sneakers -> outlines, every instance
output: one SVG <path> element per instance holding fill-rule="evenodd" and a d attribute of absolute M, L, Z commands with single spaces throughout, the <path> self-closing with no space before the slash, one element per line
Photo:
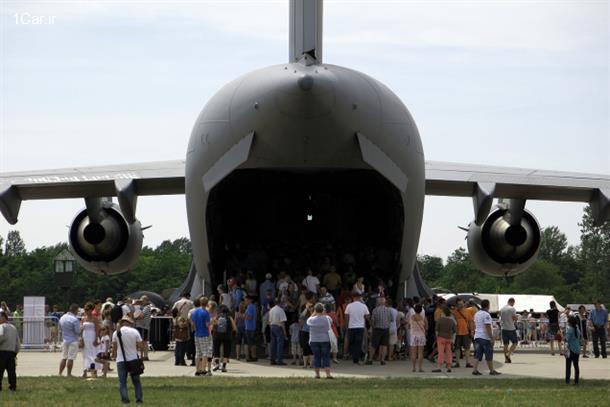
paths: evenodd
<path fill-rule="evenodd" d="M 227 372 L 227 371 L 226 367 L 222 367 L 221 372 Z"/>
<path fill-rule="evenodd" d="M 447 368 L 446 372 L 449 373 L 453 370 L 451 368 Z"/>
<path fill-rule="evenodd" d="M 364 363 L 367 365 L 372 365 L 373 364 L 372 360 L 368 360 Z"/>
<path fill-rule="evenodd" d="M 473 370 L 472 375 L 479 376 L 483 374 L 477 370 Z"/>
<path fill-rule="evenodd" d="M 443 371 L 440 369 L 433 369 L 432 372 L 435 373 L 440 373 Z"/>
<path fill-rule="evenodd" d="M 512 362 L 509 356 L 505 355 L 505 363 L 512 363 Z"/>
<path fill-rule="evenodd" d="M 474 366 L 472 364 L 468 363 L 466 364 L 466 368 L 473 368 Z"/>
<path fill-rule="evenodd" d="M 386 365 L 386 362 L 382 360 L 380 363 L 382 365 Z"/>
<path fill-rule="evenodd" d="M 495 370 L 491 370 L 489 374 L 493 376 L 500 375 L 501 373 Z"/>

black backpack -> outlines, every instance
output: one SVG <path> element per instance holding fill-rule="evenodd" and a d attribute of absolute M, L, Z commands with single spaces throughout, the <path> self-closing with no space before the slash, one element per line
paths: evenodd
<path fill-rule="evenodd" d="M 122 319 L 123 315 L 123 313 L 122 306 L 118 304 L 115 304 L 111 310 L 111 318 L 112 322 L 116 324 L 117 323 Z"/>

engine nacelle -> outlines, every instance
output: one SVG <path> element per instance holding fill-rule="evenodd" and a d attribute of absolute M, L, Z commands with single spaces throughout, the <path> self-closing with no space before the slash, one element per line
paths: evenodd
<path fill-rule="evenodd" d="M 469 253 L 474 264 L 484 273 L 495 276 L 514 276 L 526 270 L 537 258 L 541 242 L 541 235 L 539 225 L 534 216 L 528 210 L 523 210 L 520 224 L 510 225 L 507 208 L 498 208 L 490 214 L 483 224 L 479 227 L 473 220 L 469 227 L 467 239 Z"/>
<path fill-rule="evenodd" d="M 69 242 L 78 263 L 89 271 L 105 275 L 122 273 L 132 269 L 139 257 L 141 251 L 143 240 L 141 225 L 139 221 L 129 224 L 121 212 L 119 206 L 109 201 L 104 201 L 101 206 L 99 219 L 97 223 L 91 222 L 88 213 L 87 209 L 82 210 L 74 219 L 70 227 Z"/>

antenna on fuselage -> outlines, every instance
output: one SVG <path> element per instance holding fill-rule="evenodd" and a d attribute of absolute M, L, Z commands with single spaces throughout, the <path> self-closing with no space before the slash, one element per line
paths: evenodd
<path fill-rule="evenodd" d="M 289 63 L 300 61 L 304 56 L 309 59 L 313 58 L 318 63 L 322 63 L 322 52 L 323 0 L 290 0 L 289 9 Z"/>

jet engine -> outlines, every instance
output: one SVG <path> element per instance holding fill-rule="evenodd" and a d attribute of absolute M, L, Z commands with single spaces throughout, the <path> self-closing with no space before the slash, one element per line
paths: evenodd
<path fill-rule="evenodd" d="M 143 236 L 140 222 L 136 219 L 130 224 L 122 213 L 119 206 L 111 201 L 98 199 L 92 203 L 87 201 L 87 208 L 78 213 L 71 224 L 69 234 L 69 242 L 73 252 L 79 264 L 87 270 L 95 273 L 107 275 L 125 272 L 133 268 L 139 257 L 142 248 Z"/>
<path fill-rule="evenodd" d="M 468 249 L 473 263 L 484 273 L 495 276 L 514 276 L 526 270 L 537 258 L 541 242 L 541 234 L 538 222 L 533 215 L 522 207 L 513 207 L 500 204 L 485 220 L 480 226 L 473 221 L 469 226 L 467 237 Z"/>

